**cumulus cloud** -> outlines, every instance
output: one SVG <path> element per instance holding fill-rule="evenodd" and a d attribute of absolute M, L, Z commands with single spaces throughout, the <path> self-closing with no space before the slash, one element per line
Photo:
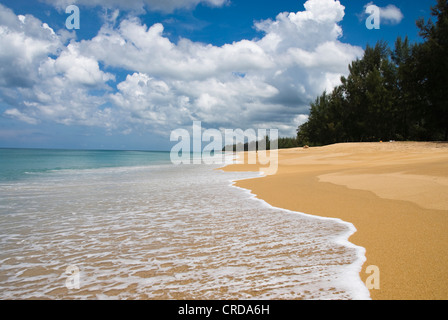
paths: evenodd
<path fill-rule="evenodd" d="M 50 78 L 54 79 L 60 77 L 68 85 L 77 87 L 78 86 L 89 86 L 96 87 L 101 86 L 110 80 L 115 80 L 115 76 L 109 73 L 106 73 L 100 70 L 98 61 L 90 57 L 84 56 L 79 53 L 78 44 L 69 44 L 65 50 L 55 59 L 49 58 L 40 65 L 39 70 L 40 74 L 46 79 Z"/>
<path fill-rule="evenodd" d="M 82 42 L 81 45 L 86 53 L 93 55 L 108 65 L 151 74 L 155 76 L 186 80 L 212 77 L 230 71 L 248 71 L 268 68 L 273 66 L 271 58 L 256 42 L 245 40 L 220 47 L 193 42 L 187 39 L 182 39 L 176 44 L 172 43 L 168 38 L 163 35 L 164 28 L 162 24 L 158 23 L 150 27 L 142 24 L 138 18 L 124 20 L 116 30 L 106 27 L 101 30 L 98 35 L 91 40 Z"/>
<path fill-rule="evenodd" d="M 2 115 L 32 124 L 36 124 L 42 121 L 51 121 L 69 125 L 76 123 L 90 125 L 107 126 L 103 116 L 106 111 L 97 109 L 107 101 L 104 97 L 93 96 L 88 92 L 93 89 L 108 89 L 107 82 L 114 79 L 113 75 L 100 70 L 97 60 L 80 54 L 76 43 L 65 45 L 69 36 L 64 32 L 58 34 L 46 24 L 30 15 L 22 16 L 17 16 L 9 9 L 0 4 L 0 71 L 0 101 L 9 106 Z"/>
<path fill-rule="evenodd" d="M 30 15 L 23 16 L 23 15 L 16 16 L 13 11 L 0 4 L 0 49 L 0 86 L 7 87 L 31 87 L 36 80 L 36 65 L 50 54 L 56 54 L 62 47 L 62 43 L 59 38 L 49 26 Z"/>
<path fill-rule="evenodd" d="M 143 24 L 137 18 L 125 20 L 116 29 L 106 25 L 92 40 L 81 42 L 82 51 L 96 57 L 106 65 L 119 67 L 137 72 L 118 87 L 119 91 L 112 96 L 115 103 L 127 101 L 131 110 L 136 93 L 142 90 L 136 86 L 135 77 L 150 77 L 144 84 L 151 84 L 157 79 L 163 79 L 166 90 L 163 94 L 165 101 L 155 101 L 151 90 L 139 95 L 137 104 L 147 109 L 131 112 L 137 119 L 146 122 L 154 116 L 154 108 L 164 106 L 157 109 L 159 119 L 171 119 L 173 124 L 186 124 L 192 120 L 201 120 L 214 127 L 233 126 L 258 126 L 266 124 L 266 119 L 271 119 L 271 124 L 289 124 L 288 134 L 293 134 L 297 124 L 294 120 L 298 113 L 307 113 L 308 102 L 325 89 L 330 90 L 340 83 L 340 76 L 346 73 L 348 64 L 363 53 L 361 48 L 339 42 L 342 30 L 338 23 L 344 18 L 344 8 L 339 1 L 327 0 L 311 0 L 305 3 L 305 11 L 279 14 L 276 19 L 257 22 L 256 27 L 265 34 L 261 39 L 240 41 L 218 47 L 183 39 L 176 43 L 171 42 L 164 34 L 163 24 L 156 24 L 149 27 Z M 137 87 L 136 91 L 122 89 Z M 176 112 L 176 105 L 182 112 Z M 123 110 L 125 104 L 119 103 Z"/>
<path fill-rule="evenodd" d="M 297 127 L 306 119 L 309 103 L 325 89 L 330 90 L 340 82 L 340 77 L 347 74 L 349 63 L 364 53 L 361 48 L 340 42 L 343 31 L 339 24 L 345 15 L 345 9 L 338 0 L 307 0 L 302 11 L 280 14 L 274 19 L 256 22 L 255 27 L 264 34 L 260 39 L 244 40 L 218 46 L 181 39 L 176 44 L 166 37 L 162 23 L 146 26 L 136 17 L 127 17 L 118 26 L 106 23 L 92 40 L 73 41 L 61 47 L 62 36 L 52 32 L 37 19 L 33 22 L 39 26 L 38 30 L 50 39 L 30 48 L 31 62 L 26 67 L 36 80 L 20 91 L 22 104 L 12 106 L 4 115 L 31 123 L 38 120 L 53 121 L 66 124 L 79 124 L 103 127 L 128 134 L 138 129 L 169 135 L 169 131 L 181 127 L 191 127 L 193 120 L 202 121 L 208 128 L 279 128 L 282 135 L 294 135 Z M 128 72 L 126 79 L 116 84 L 113 72 L 104 69 L 112 70 L 119 68 Z M 5 92 L 15 79 L 9 77 L 0 87 Z M 10 19 L 19 25 L 21 19 L 8 10 Z M 15 30 L 0 20 L 0 30 Z M 30 43 L 40 40 L 43 35 L 30 35 Z M 17 63 L 12 52 L 5 59 L 11 63 Z M 0 34 L 0 41 L 9 41 L 6 32 Z M 209 0 L 211 4 L 220 5 L 225 2 Z M 163 2 L 144 0 L 153 4 Z M 179 1 L 167 1 L 173 5 Z M 144 1 L 129 1 L 136 4 Z"/>

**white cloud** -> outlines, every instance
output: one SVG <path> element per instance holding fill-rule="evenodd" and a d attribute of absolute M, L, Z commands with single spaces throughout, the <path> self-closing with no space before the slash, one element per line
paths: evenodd
<path fill-rule="evenodd" d="M 114 104 L 119 107 L 121 112 L 127 120 L 127 122 L 134 123 L 139 123 L 156 126 L 165 124 L 167 120 L 168 115 L 175 117 L 178 112 L 178 104 L 174 105 L 173 103 L 182 101 L 182 97 L 178 97 L 164 81 L 154 79 L 145 74 L 139 73 L 134 73 L 133 75 L 129 75 L 126 80 L 122 82 L 117 86 L 118 92 L 114 94 L 110 97 Z M 176 118 L 171 118 L 172 122 Z"/>
<path fill-rule="evenodd" d="M 30 15 L 21 15 L 17 16 L 9 9 L 0 4 L 0 71 L 0 100 L 11 107 L 4 112 L 4 116 L 17 119 L 30 124 L 36 124 L 42 121 L 49 121 L 67 124 L 81 124 L 108 127 L 110 122 L 106 121 L 105 116 L 108 111 L 97 109 L 108 101 L 103 97 L 93 96 L 89 94 L 90 89 L 108 89 L 106 82 L 114 79 L 113 75 L 100 70 L 97 60 L 81 55 L 78 50 L 76 41 L 67 46 L 63 45 L 70 35 L 64 32 L 58 34 L 46 24 Z M 48 56 L 58 56 L 53 58 Z"/>
<path fill-rule="evenodd" d="M 398 24 L 403 20 L 404 16 L 400 9 L 394 5 L 391 4 L 385 7 L 381 8 L 380 9 L 382 22 L 393 24 Z"/>
<path fill-rule="evenodd" d="M 9 109 L 4 112 L 5 116 L 17 119 L 18 120 L 31 124 L 37 124 L 38 122 L 39 121 L 26 115 L 19 111 L 18 109 L 14 108 L 13 109 Z"/>
<path fill-rule="evenodd" d="M 404 16 L 402 12 L 399 8 L 392 4 L 386 5 L 388 6 L 382 7 L 377 6 L 372 2 L 368 2 L 364 7 L 364 9 L 368 7 L 369 6 L 373 6 L 377 7 L 380 11 L 380 15 L 381 23 L 393 25 L 395 25 L 399 24 L 403 20 Z M 365 17 L 365 9 L 364 12 L 361 16 L 361 17 Z"/>
<path fill-rule="evenodd" d="M 257 29 L 263 31 L 267 34 L 264 38 L 265 45 L 270 45 L 277 51 L 283 50 L 296 47 L 306 50 L 314 49 L 318 45 L 327 41 L 336 41 L 342 34 L 342 30 L 338 23 L 342 20 L 345 14 L 345 7 L 341 5 L 339 1 L 329 0 L 309 0 L 304 5 L 305 11 L 286 13 L 282 13 L 277 16 L 275 21 L 269 20 L 263 21 L 256 24 Z"/>
<path fill-rule="evenodd" d="M 340 76 L 347 73 L 349 63 L 364 52 L 361 48 L 341 43 L 342 30 L 338 23 L 344 18 L 344 8 L 339 1 L 327 0 L 310 0 L 305 3 L 306 11 L 279 14 L 276 19 L 258 22 L 255 26 L 266 34 L 260 39 L 239 41 L 219 47 L 183 39 L 176 44 L 165 38 L 163 24 L 158 24 L 148 27 L 135 18 L 123 21 L 118 28 L 104 27 L 94 39 L 80 43 L 81 51 L 96 57 L 106 65 L 121 67 L 137 73 L 118 86 L 119 92 L 112 99 L 124 109 L 126 100 L 130 109 L 136 104 L 146 107 L 145 111 L 128 110 L 135 116 L 134 120 L 147 122 L 153 117 L 156 124 L 169 119 L 165 125 L 186 124 L 193 119 L 200 120 L 214 126 L 244 126 L 252 127 L 265 123 L 267 117 L 274 123 L 289 123 L 288 135 L 295 131 L 294 117 L 299 113 L 307 113 L 308 103 L 325 89 L 329 90 L 339 84 Z M 136 97 L 134 93 L 142 91 L 135 84 L 135 77 L 149 77 L 150 84 L 159 79 L 163 80 L 168 89 L 164 95 L 165 101 L 155 101 L 152 89 Z M 189 102 L 183 104 L 181 112 L 175 112 L 180 100 Z M 160 117 L 156 121 L 153 110 L 157 106 Z"/>
<path fill-rule="evenodd" d="M 31 87 L 36 80 L 36 66 L 50 54 L 55 54 L 61 49 L 63 45 L 60 39 L 49 26 L 30 15 L 22 16 L 24 15 L 17 16 L 9 9 L 0 4 L 0 49 L 0 86 L 9 87 Z"/>
<path fill-rule="evenodd" d="M 163 35 L 164 28 L 162 24 L 158 23 L 150 27 L 144 25 L 136 18 L 124 20 L 116 30 L 105 26 L 93 40 L 81 42 L 82 49 L 87 54 L 95 56 L 107 65 L 121 67 L 129 70 L 147 73 L 159 77 L 188 80 L 212 77 L 226 72 L 237 71 L 245 72 L 273 67 L 274 65 L 270 57 L 256 42 L 245 40 L 220 47 L 193 42 L 187 39 L 182 39 L 176 45 Z"/>
<path fill-rule="evenodd" d="M 297 127 L 307 122 L 309 118 L 309 115 L 297 115 L 299 116 L 295 117 L 294 121 L 297 125 Z"/>
<path fill-rule="evenodd" d="M 258 21 L 255 26 L 264 33 L 260 39 L 244 40 L 219 46 L 194 42 L 184 38 L 174 44 L 164 34 L 163 24 L 158 23 L 148 27 L 137 18 L 127 18 L 116 27 L 107 22 L 93 39 L 80 41 L 72 40 L 69 45 L 60 47 L 64 43 L 62 34 L 55 33 L 35 18 L 35 22 L 50 40 L 35 46 L 31 45 L 40 39 L 39 35 L 29 37 L 30 46 L 25 50 L 33 58 L 26 68 L 36 81 L 20 91 L 22 103 L 9 109 L 8 116 L 30 122 L 42 120 L 68 124 L 78 124 L 102 127 L 128 133 L 141 129 L 167 135 L 169 131 L 181 127 L 190 127 L 194 120 L 202 121 L 205 126 L 216 128 L 281 128 L 280 135 L 294 135 L 298 124 L 305 119 L 310 101 L 325 89 L 329 90 L 339 84 L 340 76 L 348 74 L 348 64 L 364 53 L 361 48 L 340 42 L 342 31 L 339 23 L 344 17 L 344 7 L 337 0 L 309 0 L 304 4 L 305 10 L 294 13 L 280 13 L 275 20 Z M 100 63 L 109 68 L 122 68 L 130 73 L 125 80 L 113 87 L 114 75 L 101 69 Z M 20 19 L 9 11 L 8 18 L 16 24 L 24 23 Z M 5 59 L 11 63 L 17 63 L 12 52 Z M 7 35 L 0 32 L 0 41 L 9 41 Z M 0 83 L 0 90 L 6 90 L 7 83 Z M 4 27 L 4 20 L 0 20 L 0 30 Z M 212 2 L 218 6 L 225 1 Z M 172 6 L 179 1 L 170 1 Z M 103 92 L 93 94 L 92 90 Z M 57 56 L 48 57 L 50 53 Z"/>
<path fill-rule="evenodd" d="M 105 73 L 99 69 L 98 61 L 90 57 L 87 57 L 80 54 L 77 44 L 69 44 L 66 49 L 61 53 L 57 59 L 48 58 L 45 62 L 41 64 L 40 71 L 46 78 L 51 77 L 61 76 L 72 85 L 77 86 L 81 85 L 88 86 L 101 86 L 111 80 L 115 80 L 115 76 L 109 73 Z"/>

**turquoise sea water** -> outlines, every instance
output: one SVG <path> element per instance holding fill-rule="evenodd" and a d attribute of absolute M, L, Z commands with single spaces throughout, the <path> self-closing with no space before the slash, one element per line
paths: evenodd
<path fill-rule="evenodd" d="M 146 166 L 160 164 L 166 164 L 170 162 L 170 152 L 134 151 L 73 150 L 30 149 L 0 149 L 0 181 L 11 181 L 28 178 L 33 175 L 42 174 L 52 172 L 59 170 L 78 170 L 106 168 Z"/>
<path fill-rule="evenodd" d="M 337 220 L 320 218 L 272 207 L 245 190 L 231 186 L 235 180 L 260 177 L 259 173 L 227 173 L 220 170 L 218 165 L 172 165 L 168 152 L 41 150 L 0 149 L 0 299 L 325 299 L 368 299 L 369 294 L 359 275 L 364 257 L 364 250 L 346 241 L 354 231 L 353 225 Z"/>

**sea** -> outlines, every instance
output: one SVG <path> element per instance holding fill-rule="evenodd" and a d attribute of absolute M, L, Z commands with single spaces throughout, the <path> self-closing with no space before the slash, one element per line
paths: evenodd
<path fill-rule="evenodd" d="M 362 300 L 371 298 L 359 275 L 366 251 L 346 240 L 356 231 L 353 225 L 340 220 L 323 218 L 273 207 L 246 190 L 234 186 L 237 180 L 262 177 L 260 173 L 231 173 L 220 170 L 223 165 L 173 165 L 167 152 L 21 149 L 0 149 L 0 299 L 127 300 Z M 227 163 L 234 162 L 235 155 L 226 155 Z"/>

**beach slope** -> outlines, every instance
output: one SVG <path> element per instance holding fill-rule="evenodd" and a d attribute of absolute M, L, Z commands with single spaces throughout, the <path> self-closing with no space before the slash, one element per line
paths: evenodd
<path fill-rule="evenodd" d="M 352 143 L 305 149 L 279 150 L 279 168 L 276 174 L 257 179 L 238 181 L 235 185 L 249 190 L 273 206 L 314 215 L 341 219 L 355 225 L 357 232 L 349 239 L 352 243 L 366 248 L 366 261 L 360 275 L 365 283 L 370 275 L 366 272 L 369 266 L 377 266 L 380 272 L 380 289 L 370 289 L 371 297 L 378 300 L 423 299 L 448 299 L 448 143 L 439 143 L 390 142 L 392 143 Z M 235 164 L 225 167 L 224 171 L 257 171 L 258 165 Z"/>

